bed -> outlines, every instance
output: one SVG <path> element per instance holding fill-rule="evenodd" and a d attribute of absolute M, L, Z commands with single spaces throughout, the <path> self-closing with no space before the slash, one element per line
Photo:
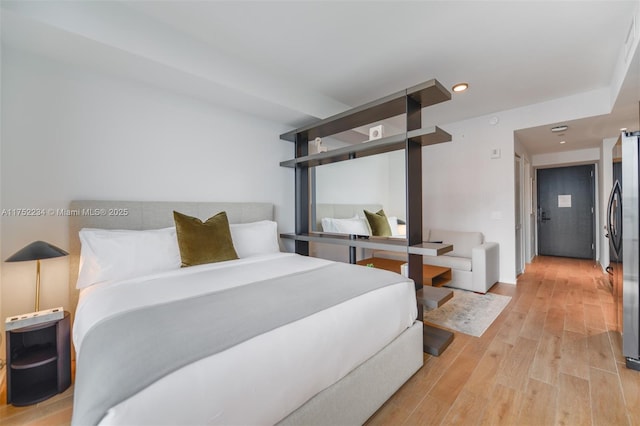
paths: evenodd
<path fill-rule="evenodd" d="M 246 254 L 235 260 L 122 277 L 84 286 L 78 303 L 80 248 L 79 233 L 84 227 L 102 230 L 162 230 L 173 226 L 173 210 L 204 219 L 224 210 L 233 229 L 252 228 L 255 223 L 273 223 L 273 205 L 266 203 L 202 203 L 73 201 L 69 209 L 80 214 L 70 216 L 70 292 L 75 311 L 73 339 L 77 356 L 73 424 L 363 424 L 422 364 L 422 324 L 414 322 L 417 315 L 413 283 L 394 273 L 280 252 L 273 242 L 262 246 L 254 232 L 237 243 Z M 252 241 L 267 249 L 255 251 Z"/>

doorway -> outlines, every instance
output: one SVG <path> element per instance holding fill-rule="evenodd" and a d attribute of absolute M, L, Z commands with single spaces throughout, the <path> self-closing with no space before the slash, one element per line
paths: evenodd
<path fill-rule="evenodd" d="M 538 219 L 538 251 L 540 255 L 591 259 L 595 259 L 594 229 L 595 225 L 595 165 L 582 165 L 537 170 Z"/>
<path fill-rule="evenodd" d="M 516 260 L 516 275 L 521 275 L 524 271 L 524 249 L 523 226 L 523 214 L 524 210 L 523 205 L 523 192 L 522 190 L 523 174 L 522 158 L 516 154 L 514 161 L 515 189 L 515 238 Z"/>

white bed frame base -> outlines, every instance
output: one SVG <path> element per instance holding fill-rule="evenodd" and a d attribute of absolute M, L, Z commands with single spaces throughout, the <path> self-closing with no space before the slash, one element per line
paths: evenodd
<path fill-rule="evenodd" d="M 424 358 L 422 345 L 423 325 L 416 321 L 413 326 L 405 331 L 392 342 L 375 355 L 332 386 L 322 391 L 283 420 L 279 425 L 362 425 L 418 370 L 422 367 Z"/>

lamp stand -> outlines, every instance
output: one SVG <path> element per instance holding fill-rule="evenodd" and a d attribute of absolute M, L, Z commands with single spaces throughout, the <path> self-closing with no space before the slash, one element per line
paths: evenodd
<path fill-rule="evenodd" d="M 37 265 L 36 282 L 36 286 L 35 307 L 35 312 L 39 312 L 40 289 L 40 261 L 41 260 L 37 259 Z"/>

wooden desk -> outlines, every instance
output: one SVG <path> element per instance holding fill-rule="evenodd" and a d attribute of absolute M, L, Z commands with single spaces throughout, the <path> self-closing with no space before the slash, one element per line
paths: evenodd
<path fill-rule="evenodd" d="M 423 267 L 423 285 L 435 286 L 440 287 L 451 281 L 451 269 L 449 268 L 424 264 Z M 402 264 L 407 262 L 392 259 L 378 258 L 366 258 L 357 262 L 357 264 L 367 266 L 365 265 L 372 264 L 378 268 L 400 273 L 400 268 Z"/>

